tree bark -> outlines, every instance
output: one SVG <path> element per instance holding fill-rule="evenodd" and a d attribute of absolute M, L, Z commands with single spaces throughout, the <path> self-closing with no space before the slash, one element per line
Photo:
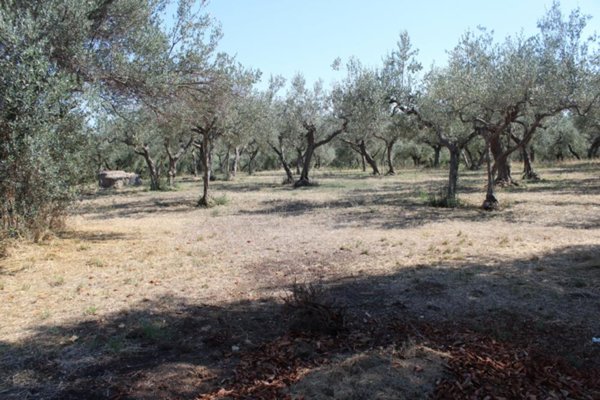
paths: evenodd
<path fill-rule="evenodd" d="M 235 146 L 234 151 L 234 156 L 233 165 L 231 171 L 231 176 L 235 178 L 237 174 L 239 168 L 240 156 L 241 156 L 240 152 L 240 148 L 239 146 Z"/>
<path fill-rule="evenodd" d="M 598 135 L 593 141 L 588 150 L 588 158 L 591 159 L 597 157 L 598 153 L 598 151 L 600 148 L 600 135 Z"/>
<path fill-rule="evenodd" d="M 281 164 L 284 169 L 286 174 L 286 178 L 283 183 L 286 184 L 291 184 L 293 181 L 293 175 L 285 159 L 284 149 L 282 147 L 278 148 L 272 144 L 270 143 L 269 142 L 270 147 L 274 150 L 278 157 Z"/>
<path fill-rule="evenodd" d="M 307 186 L 310 184 L 309 175 L 312 157 L 314 152 L 315 147 L 314 138 L 314 131 L 310 131 L 307 134 L 307 147 L 305 152 L 303 156 L 303 164 L 302 169 L 299 180 L 295 182 L 294 186 L 297 187 L 303 186 Z"/>
<path fill-rule="evenodd" d="M 442 146 L 440 145 L 432 145 L 431 147 L 433 148 L 434 152 L 434 156 L 433 163 L 432 167 L 437 169 L 438 168 L 440 167 L 440 157 Z"/>
<path fill-rule="evenodd" d="M 450 153 L 449 176 L 447 192 L 446 199 L 447 204 L 451 205 L 456 203 L 456 198 L 458 178 L 458 174 L 460 159 L 460 148 L 454 145 L 450 145 L 448 149 Z"/>
<path fill-rule="evenodd" d="M 248 168 L 248 175 L 253 175 L 254 173 L 254 161 L 257 155 L 258 155 L 259 149 L 257 148 L 252 151 L 251 151 L 249 155 Z"/>
<path fill-rule="evenodd" d="M 485 154 L 487 170 L 487 186 L 486 197 L 482 205 L 482 209 L 490 211 L 495 210 L 499 207 L 499 203 L 495 195 L 494 188 L 495 187 L 494 176 L 492 169 L 490 153 L 490 145 L 489 140 L 486 140 L 486 147 Z"/>
<path fill-rule="evenodd" d="M 413 154 L 412 156 L 411 154 L 411 158 L 413 161 L 413 165 L 416 167 L 420 166 L 421 162 L 421 157 Z"/>
<path fill-rule="evenodd" d="M 211 177 L 211 159 L 210 143 L 209 136 L 207 132 L 203 132 L 201 135 L 201 144 L 194 144 L 199 150 L 201 164 L 202 166 L 202 173 L 203 183 L 202 196 L 198 201 L 197 205 L 201 207 L 207 207 L 209 204 L 209 185 Z"/>
<path fill-rule="evenodd" d="M 301 168 L 303 164 L 303 152 L 301 149 L 297 148 L 296 150 L 297 154 L 296 163 L 295 162 L 297 176 L 301 174 Z"/>
<path fill-rule="evenodd" d="M 177 171 L 177 165 L 179 161 L 187 151 L 191 145 L 193 141 L 193 137 L 192 136 L 188 142 L 180 142 L 179 147 L 176 153 L 173 153 L 170 148 L 168 139 L 164 143 L 165 148 L 168 158 L 168 183 L 169 187 L 173 187 L 175 183 L 175 178 Z"/>
<path fill-rule="evenodd" d="M 511 185 L 516 183 L 512 180 L 510 163 L 508 159 L 508 155 L 505 154 L 499 135 L 491 135 L 490 140 L 489 138 L 491 152 L 494 158 L 494 165 L 493 170 L 495 171 L 496 175 L 495 181 L 496 185 L 507 186 Z"/>
<path fill-rule="evenodd" d="M 365 141 L 361 140 L 359 144 L 360 150 L 363 155 L 364 153 L 364 158 L 367 163 L 368 163 L 372 170 L 372 175 L 380 175 L 380 172 L 378 168 L 376 160 L 371 156 L 366 147 Z"/>
<path fill-rule="evenodd" d="M 169 187 L 173 187 L 175 183 L 175 179 L 177 168 L 177 161 L 175 160 L 169 159 L 168 168 L 167 175 L 168 173 L 168 185 Z"/>
<path fill-rule="evenodd" d="M 299 180 L 294 183 L 294 188 L 310 185 L 309 173 L 312 159 L 315 149 L 328 143 L 340 134 L 344 132 L 347 128 L 348 120 L 344 119 L 343 124 L 341 128 L 332 132 L 325 138 L 318 142 L 315 140 L 316 128 L 313 124 L 304 123 L 304 127 L 307 131 L 306 136 L 306 149 L 303 158 L 303 165 Z"/>
<path fill-rule="evenodd" d="M 465 162 L 466 167 L 470 170 L 472 170 L 474 162 L 473 163 L 473 158 L 471 153 L 467 147 L 465 147 L 462 151 L 463 158 Z"/>
<path fill-rule="evenodd" d="M 366 169 L 365 166 L 365 162 L 368 163 L 372 170 L 372 175 L 381 175 L 377 165 L 376 161 L 367 150 L 366 145 L 364 139 L 360 139 L 357 143 L 347 140 L 342 140 L 347 144 L 355 151 L 361 155 L 362 162 L 363 166 L 363 173 Z"/>
<path fill-rule="evenodd" d="M 541 180 L 540 179 L 539 175 L 535 172 L 533 168 L 531 159 L 530 154 L 527 149 L 527 146 L 523 146 L 521 150 L 522 154 L 523 161 L 524 167 L 523 174 L 522 176 L 524 180 L 535 181 Z"/>
<path fill-rule="evenodd" d="M 160 184 L 160 163 L 156 164 L 150 155 L 149 145 L 144 144 L 134 151 L 143 157 L 147 165 L 150 178 L 150 190 L 155 191 L 161 189 Z"/>
<path fill-rule="evenodd" d="M 578 160 L 581 160 L 581 158 L 577 152 L 572 148 L 571 144 L 568 144 L 568 149 L 571 154 Z"/>
<path fill-rule="evenodd" d="M 518 145 L 520 145 L 521 151 L 521 156 L 523 160 L 523 172 L 522 176 L 524 180 L 537 181 L 540 179 L 538 174 L 534 170 L 532 164 L 532 158 L 527 148 L 529 143 L 522 143 L 522 140 L 515 135 L 511 133 L 511 137 L 514 142 Z"/>
<path fill-rule="evenodd" d="M 468 169 L 474 171 L 479 170 L 485 161 L 488 150 L 487 147 L 484 152 L 478 152 L 477 159 L 474 158 L 472 153 L 466 145 L 463 150 L 463 155 Z"/>
<path fill-rule="evenodd" d="M 198 143 L 192 140 L 192 144 L 199 150 L 202 169 L 203 181 L 202 196 L 198 201 L 197 206 L 202 207 L 207 207 L 210 205 L 209 196 L 209 185 L 212 178 L 212 147 L 213 141 L 223 132 L 216 130 L 215 126 L 217 122 L 217 118 L 215 117 L 210 121 L 206 121 L 206 125 L 198 125 L 193 128 L 192 131 L 198 133 L 202 142 Z"/>
<path fill-rule="evenodd" d="M 388 166 L 388 170 L 385 175 L 395 175 L 395 170 L 393 162 L 393 149 L 395 144 L 395 140 L 385 141 L 386 149 L 386 158 Z"/>

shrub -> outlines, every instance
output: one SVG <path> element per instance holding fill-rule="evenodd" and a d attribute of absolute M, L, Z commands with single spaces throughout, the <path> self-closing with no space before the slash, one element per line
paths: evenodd
<path fill-rule="evenodd" d="M 290 331 L 297 333 L 322 334 L 335 335 L 344 329 L 345 323 L 345 313 L 340 307 L 336 306 L 332 300 L 328 299 L 323 288 L 312 284 L 305 284 L 303 285 L 294 283 L 288 296 L 284 297 L 284 311 L 288 318 Z"/>

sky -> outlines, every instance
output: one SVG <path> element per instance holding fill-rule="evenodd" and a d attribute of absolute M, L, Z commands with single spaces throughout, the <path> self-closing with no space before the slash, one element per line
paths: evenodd
<path fill-rule="evenodd" d="M 379 66 L 383 57 L 394 48 L 400 32 L 407 30 L 413 44 L 419 51 L 419 60 L 427 70 L 433 62 L 437 66 L 445 66 L 447 59 L 446 51 L 454 47 L 464 32 L 483 26 L 494 31 L 497 40 L 519 33 L 535 34 L 537 22 L 552 5 L 552 0 L 415 0 L 411 1 L 401 0 L 210 0 L 206 9 L 221 25 L 224 34 L 218 49 L 233 55 L 245 66 L 256 68 L 263 72 L 263 86 L 270 75 L 281 75 L 288 80 L 300 71 L 310 84 L 320 78 L 327 84 L 342 77 L 341 73 L 333 70 L 330 65 L 339 56 L 343 62 L 353 55 L 367 66 Z M 600 29 L 600 0 L 561 0 L 561 8 L 565 14 L 577 7 L 593 17 L 589 24 L 589 33 Z"/>

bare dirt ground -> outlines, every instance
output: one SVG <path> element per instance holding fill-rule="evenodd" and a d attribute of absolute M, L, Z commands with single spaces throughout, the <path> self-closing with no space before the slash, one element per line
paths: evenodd
<path fill-rule="evenodd" d="M 600 398 L 600 345 L 591 342 L 600 335 L 600 182 L 598 163 L 582 162 L 538 169 L 543 180 L 498 191 L 502 210 L 490 213 L 478 209 L 484 196 L 482 173 L 463 172 L 460 182 L 462 207 L 453 210 L 428 206 L 428 195 L 445 185 L 445 171 L 405 170 L 392 177 L 370 177 L 355 171 L 314 171 L 320 186 L 294 190 L 280 185 L 281 175 L 273 171 L 213 184 L 213 194 L 224 204 L 207 209 L 195 208 L 201 184 L 193 178 L 182 179 L 178 191 L 152 193 L 139 188 L 91 193 L 72 207 L 67 230 L 38 244 L 17 243 L 0 263 L 0 399 L 196 399 L 237 398 L 350 399 L 449 398 Z M 294 308 L 284 304 L 294 283 L 315 285 L 320 295 Z"/>

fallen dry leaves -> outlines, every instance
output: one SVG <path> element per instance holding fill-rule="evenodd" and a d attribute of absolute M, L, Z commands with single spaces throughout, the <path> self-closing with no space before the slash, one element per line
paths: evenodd
<path fill-rule="evenodd" d="M 502 343 L 477 333 L 469 332 L 445 336 L 443 340 L 453 343 L 440 346 L 451 355 L 448 364 L 449 377 L 438 383 L 433 399 L 463 398 L 468 399 L 591 399 L 599 398 L 600 393 L 600 376 L 597 371 L 582 371 L 574 368 L 561 359 L 541 352 L 533 348 L 524 348 L 507 343 Z"/>
<path fill-rule="evenodd" d="M 232 381 L 212 393 L 205 394 L 199 397 L 199 400 L 234 399 L 292 399 L 290 395 L 283 392 L 291 383 L 295 382 L 314 366 L 324 363 L 327 359 L 323 356 L 337 344 L 333 339 L 318 340 L 315 344 L 315 349 L 318 353 L 317 357 L 309 358 L 298 357 L 297 346 L 306 343 L 303 339 L 298 337 L 294 338 L 286 335 L 276 340 L 263 345 L 256 350 L 243 354 Z"/>
<path fill-rule="evenodd" d="M 526 399 L 530 400 L 553 399 L 600 399 L 600 376 L 597 371 L 583 371 L 575 368 L 559 358 L 547 355 L 533 348 L 525 348 L 497 341 L 485 335 L 473 332 L 452 333 L 439 328 L 424 325 L 419 327 L 423 340 L 429 346 L 449 354 L 446 377 L 437 382 L 436 388 L 431 399 Z M 349 349 L 364 350 L 368 347 L 374 348 L 380 345 L 372 340 L 367 345 L 364 334 L 353 334 L 342 337 L 325 339 L 309 338 L 295 338 L 287 335 L 264 345 L 254 351 L 241 355 L 241 360 L 236 369 L 234 378 L 215 391 L 201 396 L 198 400 L 237 399 L 260 399 L 264 400 L 293 399 L 286 391 L 294 383 L 298 381 L 312 369 L 329 362 L 335 354 Z M 315 357 L 304 359 L 297 356 L 296 345 L 311 340 L 315 350 Z M 298 400 L 303 398 L 293 397 Z"/>

